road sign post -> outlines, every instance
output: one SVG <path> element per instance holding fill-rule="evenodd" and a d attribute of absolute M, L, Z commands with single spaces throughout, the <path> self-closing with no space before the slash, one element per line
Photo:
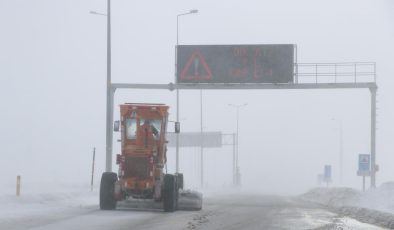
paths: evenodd
<path fill-rule="evenodd" d="M 318 174 L 317 176 L 317 180 L 318 186 L 321 186 L 324 180 L 323 178 L 324 178 L 323 174 Z"/>
<path fill-rule="evenodd" d="M 331 176 L 331 165 L 325 165 L 324 167 L 324 171 L 323 180 L 326 184 L 327 188 L 329 184 L 332 181 Z"/>
<path fill-rule="evenodd" d="M 368 154 L 359 154 L 358 161 L 358 170 L 357 174 L 358 176 L 362 176 L 362 190 L 365 191 L 365 177 L 367 176 L 371 176 L 371 156 Z"/>

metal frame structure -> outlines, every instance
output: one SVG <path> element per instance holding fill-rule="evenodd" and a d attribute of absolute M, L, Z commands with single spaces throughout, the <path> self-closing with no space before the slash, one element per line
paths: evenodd
<path fill-rule="evenodd" d="M 268 90 L 266 89 L 275 90 L 311 89 L 369 89 L 371 94 L 371 187 L 376 187 L 376 173 L 377 169 L 376 164 L 376 98 L 377 86 L 376 82 L 347 82 L 343 83 L 307 83 L 285 84 L 176 84 L 172 83 L 166 84 L 143 84 L 121 83 L 115 83 L 111 84 L 111 91 L 110 104 L 113 105 L 114 94 L 117 89 L 156 89 L 173 91 L 177 90 Z M 112 152 L 106 156 L 107 167 L 111 163 L 112 165 Z M 107 130 L 107 138 L 112 136 L 112 130 Z M 113 114 L 113 107 L 111 108 L 111 114 Z"/>
<path fill-rule="evenodd" d="M 179 123 L 179 90 L 221 90 L 225 89 L 229 90 L 288 89 L 357 89 L 368 88 L 371 93 L 371 187 L 376 187 L 376 172 L 378 168 L 376 164 L 376 95 L 377 91 L 376 76 L 376 63 L 372 62 L 340 63 L 298 63 L 297 56 L 297 46 L 295 45 L 294 79 L 293 84 L 231 84 L 176 84 L 172 83 L 166 84 L 138 84 L 116 83 L 111 83 L 111 0 L 107 0 L 107 14 L 103 14 L 95 12 L 90 13 L 102 15 L 107 17 L 107 67 L 106 102 L 106 172 L 112 171 L 113 132 L 112 132 L 114 101 L 114 96 L 116 89 L 162 89 L 171 91 L 176 90 L 177 98 L 177 120 Z M 179 20 L 179 16 L 197 13 L 196 9 L 191 11 L 177 15 L 177 46 L 179 45 L 178 34 Z M 178 147 L 179 140 L 177 139 L 176 170 L 178 173 L 179 167 L 179 145 Z M 302 68 L 312 68 L 312 71 L 302 71 Z M 177 68 L 176 58 L 177 52 L 175 52 L 175 72 Z M 203 145 L 201 148 L 201 158 L 203 155 Z M 365 81 L 365 77 L 371 77 L 373 78 Z M 202 114 L 201 116 L 201 133 L 202 131 Z M 350 77 L 351 80 L 342 80 Z M 311 77 L 314 81 L 310 81 Z M 341 81 L 337 80 L 341 77 Z"/>
<path fill-rule="evenodd" d="M 102 14 L 95 12 L 90 13 L 107 16 L 107 67 L 106 102 L 106 172 L 112 171 L 113 132 L 112 131 L 114 103 L 114 94 L 117 89 L 161 89 L 173 91 L 176 90 L 176 102 L 177 106 L 176 119 L 179 123 L 179 90 L 246 90 L 277 89 L 357 89 L 368 88 L 371 93 L 371 187 L 376 187 L 376 173 L 377 169 L 376 164 L 376 94 L 377 90 L 376 79 L 376 64 L 372 62 L 344 63 L 298 63 L 297 56 L 297 46 L 295 45 L 294 79 L 293 83 L 279 84 L 232 83 L 224 84 L 181 84 L 177 83 L 161 84 L 144 84 L 112 83 L 111 76 L 111 0 L 107 0 L 107 14 Z M 177 135 L 176 162 L 176 172 L 179 172 L 179 135 Z M 179 16 L 196 13 L 199 11 L 192 10 L 186 13 L 177 15 L 177 46 L 179 45 L 178 36 L 178 32 Z M 203 157 L 203 146 L 201 146 L 201 157 Z M 202 113 L 201 115 L 201 133 L 202 131 Z M 365 77 L 372 77 L 372 78 L 365 81 Z M 176 64 L 176 57 L 177 53 L 175 51 L 175 62 Z M 310 69 L 303 72 L 303 68 Z M 311 77 L 315 81 L 310 81 Z M 175 72 L 177 69 L 175 64 Z M 341 81 L 337 80 L 341 77 Z M 345 78 L 349 78 L 350 76 L 351 80 Z"/>

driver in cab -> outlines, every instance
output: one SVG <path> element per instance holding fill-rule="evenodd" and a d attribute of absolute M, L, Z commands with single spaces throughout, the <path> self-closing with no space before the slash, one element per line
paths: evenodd
<path fill-rule="evenodd" d="M 147 136 L 152 137 L 153 135 L 154 139 L 158 139 L 159 137 L 159 133 L 158 131 L 154 126 L 150 120 L 145 120 L 142 126 L 141 127 L 145 134 L 145 138 Z"/>

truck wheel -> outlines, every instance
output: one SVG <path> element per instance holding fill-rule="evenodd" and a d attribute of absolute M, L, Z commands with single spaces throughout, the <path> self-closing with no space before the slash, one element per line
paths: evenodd
<path fill-rule="evenodd" d="M 112 210 L 116 208 L 116 202 L 114 192 L 115 182 L 117 181 L 117 177 L 116 173 L 110 172 L 104 172 L 102 175 L 100 186 L 100 209 L 105 210 Z"/>
<path fill-rule="evenodd" d="M 177 206 L 176 187 L 176 183 L 174 175 L 168 174 L 167 173 L 164 177 L 164 181 L 163 200 L 163 207 L 165 212 L 173 212 L 175 211 Z"/>

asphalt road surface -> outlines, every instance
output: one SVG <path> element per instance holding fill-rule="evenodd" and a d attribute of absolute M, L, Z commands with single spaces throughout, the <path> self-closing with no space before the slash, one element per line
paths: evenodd
<path fill-rule="evenodd" d="M 202 229 L 211 230 L 215 229 L 236 230 L 243 229 L 247 230 L 274 229 L 314 229 L 318 230 L 331 229 L 363 229 L 367 230 L 382 229 L 378 227 L 362 223 L 350 218 L 344 217 L 310 204 L 306 204 L 293 198 L 276 196 L 246 195 L 233 194 L 222 196 L 212 196 L 204 199 L 203 211 L 179 211 L 172 213 L 165 213 L 160 210 L 132 209 L 126 205 L 120 205 L 116 211 L 100 211 L 96 205 L 92 205 L 78 208 L 52 210 L 35 215 L 12 218 L 8 221 L 0 222 L 0 229 L 15 230 L 21 229 L 26 230 L 71 230 L 75 229 L 88 230 L 140 230 L 160 230 L 164 229 L 173 230 L 183 230 Z"/>

